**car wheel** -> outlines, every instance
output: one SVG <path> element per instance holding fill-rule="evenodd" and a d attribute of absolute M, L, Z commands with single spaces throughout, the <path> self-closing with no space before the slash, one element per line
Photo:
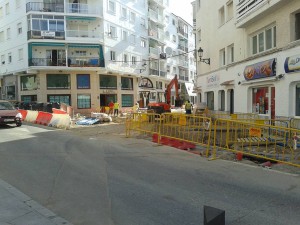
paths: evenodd
<path fill-rule="evenodd" d="M 23 124 L 21 123 L 16 123 L 16 126 L 19 127 Z"/>

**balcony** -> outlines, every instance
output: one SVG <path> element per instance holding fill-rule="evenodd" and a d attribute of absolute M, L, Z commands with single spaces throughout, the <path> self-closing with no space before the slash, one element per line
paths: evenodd
<path fill-rule="evenodd" d="M 91 57 L 72 57 L 68 59 L 69 67 L 100 67 L 100 62 L 99 58 Z M 29 60 L 29 66 L 56 66 L 54 67 L 61 66 L 67 66 L 65 58 L 61 59 L 57 59 L 43 58 L 32 58 L 30 59 Z"/>
<path fill-rule="evenodd" d="M 150 57 L 158 58 L 159 56 L 159 52 L 160 52 L 158 48 L 150 47 L 149 46 L 149 51 Z"/>
<path fill-rule="evenodd" d="M 163 77 L 166 77 L 166 72 L 164 71 L 160 71 L 156 69 L 150 69 L 149 74 L 151 75 Z"/>
<path fill-rule="evenodd" d="M 81 40 L 84 39 L 96 39 L 100 40 L 99 39 L 103 41 L 103 34 L 101 35 L 100 33 L 88 30 L 89 31 L 83 30 L 67 30 L 66 33 L 66 37 L 75 38 L 80 38 Z"/>
<path fill-rule="evenodd" d="M 286 0 L 240 0 L 236 7 L 236 24 L 238 28 L 242 28 L 246 26 L 251 23 L 255 22 L 261 19 L 262 17 L 267 15 L 275 9 L 280 7 L 284 5 L 286 2 Z"/>
<path fill-rule="evenodd" d="M 163 15 L 159 14 L 159 12 L 154 10 L 154 9 L 149 8 L 149 15 L 148 13 L 150 20 L 151 20 L 164 26 L 165 24 L 164 25 L 164 20 Z"/>
<path fill-rule="evenodd" d="M 64 11 L 64 4 L 58 3 L 53 3 L 35 2 L 28 2 L 26 5 L 26 12 L 31 12 L 29 11 L 38 12 L 58 12 L 63 13 Z"/>
<path fill-rule="evenodd" d="M 164 34 L 163 30 L 159 29 L 153 29 L 149 28 L 148 33 L 149 37 L 150 37 L 154 39 L 163 43 L 164 43 Z"/>
<path fill-rule="evenodd" d="M 178 33 L 187 38 L 188 38 L 188 33 L 186 33 L 182 27 L 178 27 L 177 30 Z"/>
<path fill-rule="evenodd" d="M 189 65 L 188 61 L 182 60 L 178 60 L 178 66 L 184 67 L 188 68 L 189 66 Z"/>
<path fill-rule="evenodd" d="M 185 52 L 188 52 L 188 47 L 187 47 L 183 45 L 178 45 L 178 49 Z"/>
<path fill-rule="evenodd" d="M 91 4 L 73 3 L 67 3 L 67 13 L 82 14 L 95 14 L 100 15 L 100 6 L 98 5 Z"/>
<path fill-rule="evenodd" d="M 43 31 L 35 30 L 31 30 L 27 32 L 27 36 L 28 40 L 31 39 L 53 39 L 64 40 L 65 38 L 65 32 L 63 31 Z"/>

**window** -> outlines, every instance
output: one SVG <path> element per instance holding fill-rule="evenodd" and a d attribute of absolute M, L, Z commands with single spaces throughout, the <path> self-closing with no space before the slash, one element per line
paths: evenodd
<path fill-rule="evenodd" d="M 137 44 L 136 43 L 136 35 L 132 34 L 130 36 L 130 43 L 133 45 Z"/>
<path fill-rule="evenodd" d="M 7 40 L 11 39 L 11 29 L 9 28 L 7 28 Z"/>
<path fill-rule="evenodd" d="M 3 16 L 3 9 L 4 8 L 0 7 L 0 18 L 4 17 Z"/>
<path fill-rule="evenodd" d="M 17 31 L 18 35 L 22 34 L 22 23 L 18 23 L 17 26 Z"/>
<path fill-rule="evenodd" d="M 78 94 L 77 97 L 77 108 L 80 109 L 90 109 L 91 107 L 91 95 L 87 94 Z"/>
<path fill-rule="evenodd" d="M 296 13 L 295 16 L 295 40 L 299 40 L 300 38 L 300 13 Z"/>
<path fill-rule="evenodd" d="M 228 64 L 235 62 L 234 61 L 234 45 L 233 44 L 227 47 L 227 56 Z"/>
<path fill-rule="evenodd" d="M 133 78 L 125 77 L 121 77 L 121 89 L 124 90 L 133 90 Z"/>
<path fill-rule="evenodd" d="M 220 60 L 220 66 L 224 66 L 226 64 L 225 49 L 221 49 L 219 54 Z"/>
<path fill-rule="evenodd" d="M 219 110 L 221 111 L 225 111 L 225 91 L 224 90 L 220 90 L 219 93 Z"/>
<path fill-rule="evenodd" d="M 266 29 L 258 33 L 250 38 L 251 42 L 251 47 L 252 53 L 253 55 L 259 53 L 269 50 L 276 47 L 276 26 L 274 26 L 272 27 L 266 28 Z"/>
<path fill-rule="evenodd" d="M 6 14 L 7 16 L 10 12 L 9 3 L 6 3 L 5 8 Z"/>
<path fill-rule="evenodd" d="M 23 48 L 19 49 L 18 50 L 18 60 L 23 60 Z"/>
<path fill-rule="evenodd" d="M 123 41 L 127 41 L 128 37 L 127 39 L 128 35 L 128 31 L 123 30 L 122 33 L 122 39 Z"/>
<path fill-rule="evenodd" d="M 131 23 L 135 23 L 136 18 L 136 14 L 134 12 L 130 12 L 130 21 Z"/>
<path fill-rule="evenodd" d="M 77 74 L 77 89 L 90 89 L 90 75 L 88 74 Z"/>
<path fill-rule="evenodd" d="M 170 40 L 170 35 L 169 31 L 166 31 L 165 34 L 165 38 L 166 40 Z"/>
<path fill-rule="evenodd" d="M 269 98 L 269 88 L 267 87 L 262 87 L 258 88 L 253 88 L 252 91 L 252 100 L 253 98 L 252 105 L 253 103 L 252 112 L 255 113 L 264 114 L 268 114 Z"/>
<path fill-rule="evenodd" d="M 37 95 L 21 95 L 21 101 L 25 103 L 37 102 Z"/>
<path fill-rule="evenodd" d="M 47 16 L 46 18 L 45 14 L 42 18 L 42 16 L 32 15 L 32 20 L 30 21 L 29 19 L 29 27 L 31 26 L 30 30 L 36 30 L 41 31 L 39 30 L 48 31 L 64 31 L 64 19 L 57 16 Z"/>
<path fill-rule="evenodd" d="M 117 31 L 116 27 L 112 26 L 109 26 L 109 29 L 108 36 L 115 39 L 117 38 Z"/>
<path fill-rule="evenodd" d="M 127 9 L 124 7 L 122 7 L 121 10 L 121 18 L 126 20 L 127 18 Z"/>
<path fill-rule="evenodd" d="M 21 0 L 16 0 L 16 8 L 17 8 L 21 7 Z"/>
<path fill-rule="evenodd" d="M 4 32 L 2 30 L 0 33 L 0 42 L 3 42 L 5 38 L 4 37 Z"/>
<path fill-rule="evenodd" d="M 142 37 L 141 42 L 141 47 L 145 47 L 144 48 L 146 47 L 146 39 L 143 39 Z"/>
<path fill-rule="evenodd" d="M 116 59 L 116 52 L 114 51 L 110 51 L 110 59 L 111 61 L 115 61 Z"/>
<path fill-rule="evenodd" d="M 12 53 L 8 53 L 8 63 L 11 63 L 12 61 Z"/>
<path fill-rule="evenodd" d="M 169 21 L 169 16 L 167 14 L 165 17 L 165 21 L 168 25 Z"/>
<path fill-rule="evenodd" d="M 47 83 L 47 89 L 70 89 L 70 75 L 68 74 L 48 74 L 46 75 Z"/>
<path fill-rule="evenodd" d="M 115 4 L 117 4 L 113 1 L 109 0 L 108 5 L 108 12 L 111 13 L 115 14 L 116 10 Z"/>
<path fill-rule="evenodd" d="M 162 82 L 160 81 L 156 81 L 156 89 L 162 89 Z"/>
<path fill-rule="evenodd" d="M 131 59 L 131 63 L 132 65 L 136 65 L 137 57 L 136 56 L 132 56 Z"/>
<path fill-rule="evenodd" d="M 132 107 L 133 105 L 133 95 L 129 94 L 122 94 L 122 107 Z"/>
<path fill-rule="evenodd" d="M 55 103 L 53 102 L 64 103 L 68 105 L 71 105 L 71 96 L 69 95 L 47 95 L 47 101 L 50 102 Z"/>
<path fill-rule="evenodd" d="M 233 18 L 233 1 L 231 0 L 231 1 L 227 3 L 227 21 L 228 21 Z"/>
<path fill-rule="evenodd" d="M 1 55 L 1 65 L 4 65 L 5 63 L 5 55 Z"/>
<path fill-rule="evenodd" d="M 36 75 L 29 75 L 25 76 L 21 76 L 20 79 L 21 91 L 32 90 L 37 90 L 37 84 Z"/>
<path fill-rule="evenodd" d="M 124 64 L 128 64 L 128 55 L 127 54 L 123 54 L 123 62 Z"/>
<path fill-rule="evenodd" d="M 219 9 L 219 26 L 222 26 L 225 22 L 225 18 L 224 5 L 223 7 Z"/>
<path fill-rule="evenodd" d="M 117 89 L 117 78 L 116 76 L 108 75 L 100 75 L 100 89 Z"/>
<path fill-rule="evenodd" d="M 172 37 L 172 40 L 175 44 L 176 42 L 176 36 L 174 34 Z"/>
<path fill-rule="evenodd" d="M 201 30 L 198 30 L 197 35 L 198 33 L 197 37 L 198 36 L 197 38 L 199 43 L 201 40 Z"/>
<path fill-rule="evenodd" d="M 172 19 L 172 23 L 175 27 L 176 24 L 175 19 Z"/>

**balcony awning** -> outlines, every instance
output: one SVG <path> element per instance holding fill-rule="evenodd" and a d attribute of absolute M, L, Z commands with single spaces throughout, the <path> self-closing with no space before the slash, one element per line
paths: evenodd
<path fill-rule="evenodd" d="M 100 45 L 93 45 L 79 44 L 69 44 L 68 47 L 71 48 L 100 48 Z"/>
<path fill-rule="evenodd" d="M 185 85 L 187 92 L 189 96 L 197 96 L 197 94 L 195 93 L 193 93 L 194 88 L 194 84 L 192 83 L 185 83 Z"/>
<path fill-rule="evenodd" d="M 87 21 L 91 21 L 96 20 L 96 17 L 84 17 L 74 16 L 73 16 L 66 17 L 66 20 L 78 20 Z"/>
<path fill-rule="evenodd" d="M 59 47 L 57 46 L 61 47 L 63 47 L 66 45 L 63 43 L 54 43 L 50 42 L 52 43 L 46 42 L 32 42 L 34 43 L 29 43 L 30 46 L 54 46 Z"/>
<path fill-rule="evenodd" d="M 220 84 L 221 85 L 227 86 L 228 85 L 234 85 L 234 80 L 227 80 L 229 81 L 225 81 Z"/>

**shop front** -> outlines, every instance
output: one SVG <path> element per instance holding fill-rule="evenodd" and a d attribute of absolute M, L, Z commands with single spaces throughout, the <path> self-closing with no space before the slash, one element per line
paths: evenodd
<path fill-rule="evenodd" d="M 271 120 L 275 118 L 275 90 L 274 81 L 277 80 L 276 73 L 276 59 L 272 59 L 268 60 L 254 64 L 246 66 L 244 70 L 244 77 L 246 81 L 244 84 L 250 84 L 251 86 L 250 88 L 252 100 L 252 113 L 255 113 L 268 116 L 271 116 Z"/>

